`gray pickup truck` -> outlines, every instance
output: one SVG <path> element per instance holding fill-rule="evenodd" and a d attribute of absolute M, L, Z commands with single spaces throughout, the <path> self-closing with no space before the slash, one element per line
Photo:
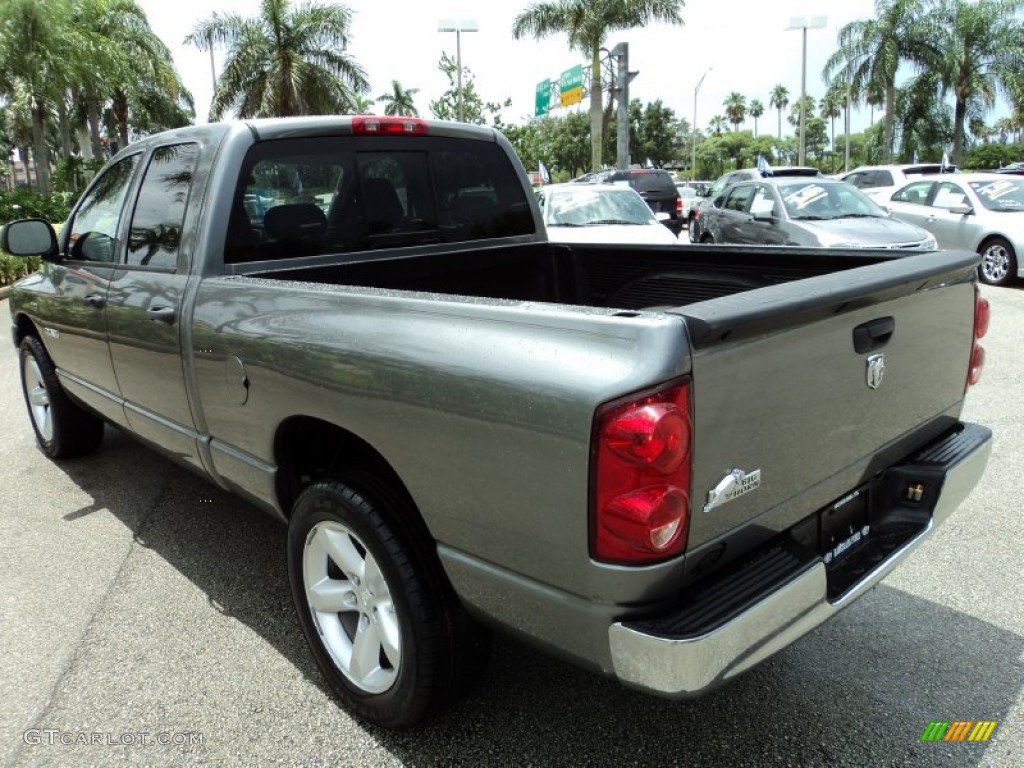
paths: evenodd
<path fill-rule="evenodd" d="M 109 422 L 287 523 L 289 577 L 299 618 L 316 661 L 345 704 L 362 717 L 390 727 L 408 726 L 459 696 L 479 673 L 493 626 L 640 690 L 670 697 L 698 696 L 778 651 L 863 595 L 933 532 L 980 480 L 990 452 L 990 430 L 959 421 L 965 393 L 981 374 L 989 307 L 976 291 L 976 254 L 549 244 L 525 173 L 504 137 L 490 129 L 402 118 L 355 117 L 286 119 L 199 126 L 153 136 L 124 149 L 96 176 L 58 237 L 39 219 L 8 224 L 0 241 L 11 254 L 42 254 L 45 267 L 15 286 L 9 302 L 29 417 L 42 452 L 61 460 L 96 449 Z"/>

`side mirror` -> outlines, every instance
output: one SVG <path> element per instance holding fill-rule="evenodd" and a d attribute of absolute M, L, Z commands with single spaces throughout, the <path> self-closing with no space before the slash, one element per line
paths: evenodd
<path fill-rule="evenodd" d="M 965 204 L 958 204 L 960 205 L 951 206 L 949 209 L 950 213 L 960 215 L 968 215 L 973 213 L 973 207 Z"/>
<path fill-rule="evenodd" d="M 11 222 L 0 230 L 0 247 L 12 255 L 25 257 L 34 256 L 40 256 L 45 259 L 52 260 L 56 258 L 58 253 L 58 245 L 55 233 L 49 222 L 41 219 L 26 219 Z"/>
<path fill-rule="evenodd" d="M 774 219 L 771 211 L 757 211 L 759 212 L 752 213 L 752 217 L 755 222 L 772 223 Z"/>

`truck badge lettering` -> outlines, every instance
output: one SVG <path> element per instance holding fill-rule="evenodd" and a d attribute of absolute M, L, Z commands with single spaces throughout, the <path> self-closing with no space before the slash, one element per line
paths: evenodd
<path fill-rule="evenodd" d="M 866 374 L 866 382 L 868 387 L 872 389 L 877 389 L 882 382 L 885 369 L 884 354 L 870 355 L 866 360 L 867 367 Z"/>
<path fill-rule="evenodd" d="M 704 513 L 731 501 L 758 488 L 761 480 L 761 470 L 757 469 L 747 473 L 738 468 L 730 471 L 713 489 L 708 492 L 707 500 L 703 508 Z"/>

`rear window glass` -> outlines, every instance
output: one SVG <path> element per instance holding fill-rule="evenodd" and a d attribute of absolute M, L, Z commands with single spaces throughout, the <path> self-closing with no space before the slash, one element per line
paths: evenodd
<path fill-rule="evenodd" d="M 225 250 L 226 262 L 279 259 L 435 243 L 452 243 L 533 233 L 535 226 L 525 192 L 513 166 L 499 146 L 484 142 L 432 137 L 413 140 L 405 138 L 349 137 L 280 140 L 259 143 L 249 151 L 235 196 Z"/>
<path fill-rule="evenodd" d="M 653 192 L 675 196 L 677 192 L 674 182 L 669 174 L 662 172 L 637 172 L 627 174 L 624 180 L 632 187 L 640 193 L 649 193 Z M 619 177 L 613 177 L 614 181 L 619 181 Z"/>

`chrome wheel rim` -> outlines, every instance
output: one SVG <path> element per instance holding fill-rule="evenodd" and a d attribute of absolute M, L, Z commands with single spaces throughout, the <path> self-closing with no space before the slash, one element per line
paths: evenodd
<path fill-rule="evenodd" d="M 985 249 L 981 266 L 984 277 L 989 281 L 996 282 L 1003 280 L 1008 273 L 1010 257 L 1006 248 L 1000 244 L 992 244 Z"/>
<path fill-rule="evenodd" d="M 23 384 L 27 399 L 30 415 L 34 425 L 40 435 L 46 443 L 53 439 L 53 425 L 51 413 L 51 402 L 45 385 L 40 367 L 34 357 L 27 356 L 23 368 Z"/>
<path fill-rule="evenodd" d="M 366 693 L 377 694 L 385 692 L 395 683 L 401 667 L 402 645 L 399 623 L 388 585 L 375 558 L 358 536 L 341 523 L 331 521 L 316 524 L 308 534 L 303 551 L 303 575 L 305 592 L 313 620 L 324 646 L 339 671 L 355 686 Z"/>

